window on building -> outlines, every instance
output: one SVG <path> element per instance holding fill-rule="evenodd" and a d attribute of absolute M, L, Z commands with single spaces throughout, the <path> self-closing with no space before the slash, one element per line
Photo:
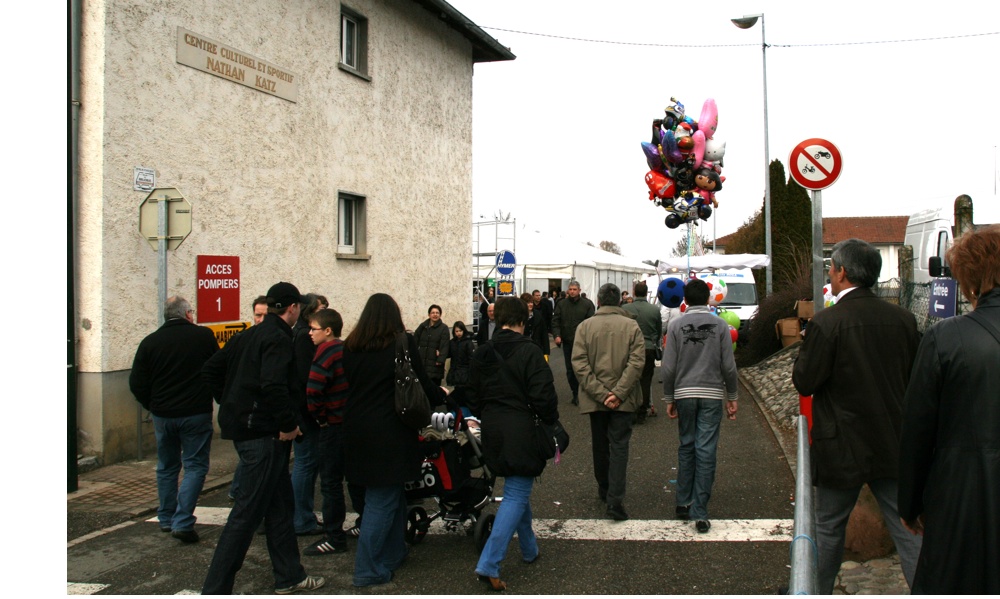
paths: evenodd
<path fill-rule="evenodd" d="M 365 223 L 366 225 L 365 198 L 359 195 L 341 192 L 338 196 L 338 226 L 337 255 L 341 258 L 348 258 L 367 257 Z"/>
<path fill-rule="evenodd" d="M 339 66 L 342 69 L 362 77 L 368 79 L 367 49 L 368 27 L 368 20 L 355 11 L 345 6 L 341 5 L 342 20 L 341 25 L 341 60 Z"/>

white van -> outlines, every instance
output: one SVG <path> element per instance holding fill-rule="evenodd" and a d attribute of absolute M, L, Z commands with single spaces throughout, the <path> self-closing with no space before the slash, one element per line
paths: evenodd
<path fill-rule="evenodd" d="M 944 208 L 936 208 L 922 211 L 911 215 L 908 221 L 904 240 L 904 244 L 913 247 L 914 270 L 914 283 L 928 283 L 934 278 L 929 272 L 929 260 L 933 257 L 939 257 L 943 266 L 945 262 L 945 253 L 952 241 L 953 222 L 950 209 Z"/>
<path fill-rule="evenodd" d="M 740 268 L 738 269 L 720 269 L 713 272 L 714 276 L 725 282 L 728 291 L 725 299 L 719 305 L 726 310 L 735 313 L 739 316 L 741 323 L 740 330 L 755 316 L 758 308 L 758 296 L 754 276 L 751 268 Z M 699 276 L 710 273 L 698 273 Z"/>

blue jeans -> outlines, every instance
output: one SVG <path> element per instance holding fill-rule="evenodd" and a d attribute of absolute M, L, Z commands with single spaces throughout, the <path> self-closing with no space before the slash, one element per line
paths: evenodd
<path fill-rule="evenodd" d="M 209 456 L 213 431 L 212 412 L 185 417 L 167 418 L 152 415 L 157 443 L 157 486 L 159 503 L 158 516 L 160 527 L 178 531 L 191 531 L 196 521 L 193 513 L 209 468 Z M 178 487 L 178 479 L 182 465 L 184 470 L 183 480 Z"/>
<path fill-rule="evenodd" d="M 346 545 L 346 535 L 343 529 L 346 513 L 346 505 L 343 485 L 345 466 L 343 424 L 332 424 L 320 429 L 318 447 L 321 487 L 323 502 L 322 509 L 326 538 L 335 545 Z"/>
<path fill-rule="evenodd" d="M 855 506 L 861 489 L 861 485 L 848 489 L 836 489 L 814 486 L 815 497 L 816 538 L 818 551 L 817 594 L 831 594 L 842 562 L 847 524 L 851 513 Z M 885 523 L 894 541 L 907 584 L 912 587 L 915 572 L 922 545 L 922 536 L 911 534 L 900 522 L 897 500 L 897 480 L 884 478 L 869 481 L 868 486 L 879 503 Z"/>
<path fill-rule="evenodd" d="M 678 452 L 677 506 L 690 506 L 689 515 L 690 520 L 708 520 L 707 505 L 710 498 L 716 470 L 717 458 L 717 447 L 723 410 L 722 400 L 712 399 L 677 399 L 677 406 L 680 442 Z"/>
<path fill-rule="evenodd" d="M 235 578 L 254 539 L 256 529 L 263 519 L 266 533 L 266 545 L 271 560 L 276 589 L 290 587 L 303 581 L 307 575 L 300 562 L 299 550 L 292 523 L 293 496 L 289 474 L 290 441 L 281 441 L 273 437 L 234 442 L 240 461 L 236 476 L 240 478 L 235 501 L 226 524 L 221 532 L 201 594 L 232 594 Z"/>
<path fill-rule="evenodd" d="M 357 544 L 353 585 L 360 587 L 390 582 L 394 571 L 401 565 L 407 554 L 405 535 L 407 508 L 403 484 L 390 486 L 378 487 L 371 486 L 365 488 L 364 515 Z"/>
<path fill-rule="evenodd" d="M 633 413 L 617 411 L 597 411 L 589 413 L 592 439 L 592 452 L 595 478 L 597 482 L 599 495 L 606 500 L 609 506 L 622 506 L 626 490 L 626 481 Z"/>
<path fill-rule="evenodd" d="M 530 499 L 533 483 L 533 477 L 517 476 L 509 476 L 504 479 L 503 499 L 497 512 L 491 533 L 484 547 L 475 570 L 477 574 L 496 578 L 500 576 L 500 563 L 505 558 L 509 544 L 516 531 L 523 561 L 532 562 L 539 555 L 537 540 L 532 528 L 532 516 Z"/>
<path fill-rule="evenodd" d="M 294 528 L 296 533 L 307 533 L 316 529 L 318 525 L 315 513 L 315 483 L 319 469 L 318 460 L 320 428 L 314 422 L 302 423 L 300 429 L 303 435 L 293 444 L 294 452 L 294 460 L 291 479 L 294 496 Z"/>

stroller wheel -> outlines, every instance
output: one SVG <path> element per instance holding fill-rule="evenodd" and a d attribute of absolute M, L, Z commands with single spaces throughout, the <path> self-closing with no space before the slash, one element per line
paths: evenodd
<path fill-rule="evenodd" d="M 495 519 L 495 514 L 488 514 L 478 519 L 475 526 L 474 533 L 474 539 L 476 546 L 477 553 L 481 553 L 492 531 L 493 524 Z"/>
<path fill-rule="evenodd" d="M 405 534 L 405 538 L 408 543 L 412 545 L 420 543 L 426 535 L 429 527 L 429 518 L 425 508 L 418 506 L 411 506 L 408 511 L 407 516 L 407 522 Z"/>

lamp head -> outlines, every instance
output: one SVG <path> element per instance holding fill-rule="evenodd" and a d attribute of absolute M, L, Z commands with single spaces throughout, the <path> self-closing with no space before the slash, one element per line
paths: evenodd
<path fill-rule="evenodd" d="M 741 18 L 731 19 L 731 22 L 739 28 L 742 29 L 748 29 L 754 26 L 761 15 L 748 15 Z"/>

